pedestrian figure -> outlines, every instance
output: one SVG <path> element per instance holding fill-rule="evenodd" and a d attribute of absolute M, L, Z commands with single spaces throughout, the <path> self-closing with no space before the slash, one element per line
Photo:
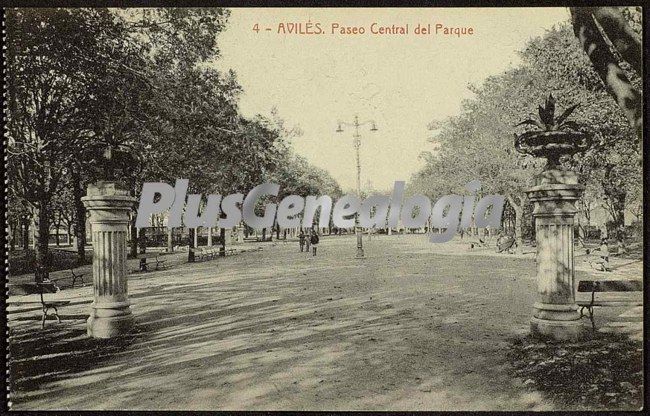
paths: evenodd
<path fill-rule="evenodd" d="M 311 230 L 309 230 L 307 231 L 306 240 L 306 252 L 308 253 L 310 252 L 311 238 Z"/>
<path fill-rule="evenodd" d="M 306 240 L 304 232 L 301 230 L 299 235 L 299 239 L 300 251 L 302 252 L 304 251 L 305 241 Z"/>
<path fill-rule="evenodd" d="M 600 247 L 593 250 L 594 251 L 600 251 L 600 255 L 598 259 L 590 258 L 592 259 L 586 258 L 592 268 L 596 270 L 601 271 L 609 272 L 612 270 L 609 266 L 609 252 L 607 239 L 602 237 Z M 590 256 L 592 250 L 588 249 L 586 251 L 587 256 Z"/>
<path fill-rule="evenodd" d="M 604 271 L 610 271 L 609 264 L 609 252 L 607 238 L 602 238 L 601 240 L 601 244 L 597 250 L 600 251 L 600 259 L 601 259 L 600 263 L 602 264 L 603 270 Z"/>
<path fill-rule="evenodd" d="M 315 233 L 312 233 L 310 240 L 313 251 L 313 256 L 316 256 L 317 248 L 317 246 L 319 242 L 319 237 L 317 232 L 313 232 Z"/>

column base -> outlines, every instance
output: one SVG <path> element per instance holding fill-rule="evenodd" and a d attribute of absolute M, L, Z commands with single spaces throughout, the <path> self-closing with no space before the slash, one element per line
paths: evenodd
<path fill-rule="evenodd" d="M 106 339 L 122 335 L 129 333 L 135 321 L 128 305 L 126 309 L 116 310 L 99 309 L 92 308 L 91 314 L 87 320 L 87 334 L 89 337 Z"/>
<path fill-rule="evenodd" d="M 564 321 L 560 321 L 543 319 L 532 317 L 530 324 L 531 334 L 560 341 L 578 341 L 586 335 L 584 324 L 580 320 Z"/>
<path fill-rule="evenodd" d="M 534 303 L 534 313 L 531 322 L 531 333 L 535 335 L 551 338 L 557 340 L 577 340 L 584 336 L 585 329 L 578 310 L 578 306 L 574 304 L 550 304 L 539 302 Z"/>

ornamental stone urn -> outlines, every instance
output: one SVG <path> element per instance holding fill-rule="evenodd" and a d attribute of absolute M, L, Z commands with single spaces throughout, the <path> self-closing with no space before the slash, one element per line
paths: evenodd
<path fill-rule="evenodd" d="M 518 152 L 547 159 L 547 164 L 543 171 L 534 179 L 534 186 L 526 191 L 533 205 L 537 247 L 537 289 L 538 295 L 531 321 L 531 333 L 557 340 L 576 340 L 582 336 L 584 330 L 575 300 L 574 243 L 574 219 L 576 212 L 575 203 L 584 189 L 574 172 L 563 169 L 560 165 L 560 159 L 565 156 L 570 156 L 587 149 L 591 143 L 589 136 L 579 131 L 576 123 L 565 120 L 577 106 L 570 107 L 559 117 L 554 117 L 555 99 L 550 95 L 544 108 L 540 106 L 540 120 L 527 120 L 520 124 L 534 125 L 540 129 L 515 135 L 515 147 Z"/>

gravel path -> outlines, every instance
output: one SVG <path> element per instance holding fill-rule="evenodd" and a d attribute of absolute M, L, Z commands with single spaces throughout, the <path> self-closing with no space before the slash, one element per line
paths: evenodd
<path fill-rule="evenodd" d="M 530 256 L 486 255 L 475 254 L 464 256 L 445 254 L 450 248 L 428 243 L 421 235 L 375 236 L 365 243 L 367 259 L 354 260 L 354 236 L 323 237 L 317 258 L 298 251 L 297 242 L 265 246 L 263 250 L 196 264 L 179 265 L 169 270 L 131 276 L 128 288 L 138 324 L 135 336 L 123 341 L 100 342 L 85 338 L 84 318 L 89 310 L 91 287 L 66 290 L 55 295 L 80 299 L 62 311 L 63 324 L 49 321 L 45 331 L 38 330 L 38 311 L 14 308 L 9 315 L 12 338 L 13 410 L 58 409 L 325 410 L 499 410 L 552 409 L 552 405 L 513 376 L 504 353 L 511 336 L 527 332 L 535 290 L 535 265 Z"/>

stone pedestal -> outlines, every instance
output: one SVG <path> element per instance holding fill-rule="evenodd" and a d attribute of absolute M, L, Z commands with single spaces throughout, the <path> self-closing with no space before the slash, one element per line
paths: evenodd
<path fill-rule="evenodd" d="M 583 191 L 583 187 L 577 183 L 577 177 L 574 173 L 554 169 L 545 171 L 536 178 L 535 186 L 526 191 L 533 205 L 533 216 L 535 221 L 537 248 L 537 275 L 538 297 L 531 322 L 531 333 L 559 340 L 576 340 L 582 335 L 583 327 L 575 300 L 574 285 L 574 217 L 576 212 L 575 203 Z"/>
<path fill-rule="evenodd" d="M 97 338 L 109 338 L 128 332 L 133 323 L 133 319 L 128 298 L 127 281 L 127 233 L 129 222 L 129 215 L 136 201 L 133 197 L 129 196 L 129 192 L 113 182 L 100 182 L 88 186 L 87 196 L 81 198 L 90 215 L 89 217 L 92 228 L 93 262 L 93 276 L 94 298 L 90 315 L 87 321 L 87 332 L 89 336 Z"/>

